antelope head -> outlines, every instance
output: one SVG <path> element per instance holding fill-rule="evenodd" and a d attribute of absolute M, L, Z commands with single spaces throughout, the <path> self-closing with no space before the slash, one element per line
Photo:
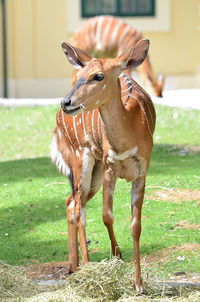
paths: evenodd
<path fill-rule="evenodd" d="M 69 115 L 76 115 L 84 111 L 91 110 L 97 108 L 99 108 L 109 101 L 113 91 L 119 86 L 118 78 L 123 70 L 135 68 L 143 62 L 147 54 L 149 47 L 149 40 L 140 40 L 135 46 L 130 49 L 125 50 L 121 55 L 113 59 L 97 59 L 92 57 L 81 49 L 74 47 L 68 43 L 64 42 L 62 44 L 62 48 L 68 60 L 78 71 L 76 75 L 76 80 L 75 84 L 69 93 L 64 98 L 61 103 L 61 107 L 64 112 Z"/>

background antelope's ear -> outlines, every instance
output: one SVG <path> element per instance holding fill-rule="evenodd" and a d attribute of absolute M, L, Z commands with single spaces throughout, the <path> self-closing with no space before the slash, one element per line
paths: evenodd
<path fill-rule="evenodd" d="M 138 67 L 141 63 L 142 64 L 147 55 L 149 47 L 150 42 L 146 39 L 142 39 L 144 40 L 140 40 L 131 50 L 128 50 L 123 53 L 118 57 L 117 56 L 117 60 L 122 67 L 123 71 L 125 69 L 129 69 Z"/>
<path fill-rule="evenodd" d="M 66 42 L 63 42 L 61 46 L 65 54 L 66 55 L 69 62 L 71 64 L 77 69 L 83 68 L 86 64 L 88 62 L 93 59 L 92 58 L 92 57 L 84 51 L 80 49 L 73 46 Z"/>

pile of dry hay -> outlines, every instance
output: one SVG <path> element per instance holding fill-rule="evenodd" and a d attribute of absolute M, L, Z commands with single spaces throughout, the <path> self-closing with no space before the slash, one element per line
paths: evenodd
<path fill-rule="evenodd" d="M 120 302 L 143 301 L 189 301 L 194 302 L 200 300 L 200 292 L 196 291 L 189 291 L 178 289 L 170 289 L 165 286 L 159 287 L 154 285 L 159 281 L 147 276 L 149 271 L 143 272 L 143 280 L 145 291 L 144 295 L 137 296 L 133 289 L 133 270 L 132 265 L 126 263 L 114 257 L 112 260 L 104 260 L 99 263 L 90 263 L 87 265 L 81 267 L 78 271 L 67 278 L 65 283 L 59 286 L 43 287 L 39 286 L 31 280 L 25 277 L 25 271 L 21 269 L 12 267 L 4 264 L 0 266 L 0 301 L 5 301 L 44 302 L 60 302 L 68 301 L 85 302 L 116 301 Z"/>
<path fill-rule="evenodd" d="M 12 298 L 12 299 L 26 296 L 27 293 L 35 294 L 39 294 L 37 288 L 31 284 L 31 280 L 27 279 L 25 275 L 24 269 L 20 267 L 13 267 L 2 262 L 0 262 L 0 301 L 6 301 L 6 299 L 8 299 Z"/>

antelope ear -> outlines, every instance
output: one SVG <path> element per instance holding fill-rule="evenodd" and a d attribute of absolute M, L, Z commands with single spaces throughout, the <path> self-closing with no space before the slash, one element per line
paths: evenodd
<path fill-rule="evenodd" d="M 88 62 L 93 59 L 91 56 L 84 51 L 78 48 L 77 48 L 66 42 L 63 42 L 61 46 L 65 54 L 66 55 L 69 62 L 71 64 L 77 69 L 83 68 L 86 64 Z"/>
<path fill-rule="evenodd" d="M 129 69 L 138 67 L 141 63 L 142 64 L 147 55 L 149 47 L 150 42 L 146 39 L 141 39 L 131 50 L 127 50 L 118 57 L 117 56 L 117 60 L 121 66 L 123 70 L 125 69 Z"/>

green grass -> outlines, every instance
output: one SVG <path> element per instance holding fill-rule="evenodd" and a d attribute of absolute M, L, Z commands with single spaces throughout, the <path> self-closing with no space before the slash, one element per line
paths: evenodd
<path fill-rule="evenodd" d="M 69 184 L 63 176 L 58 173 L 56 169 L 51 163 L 49 157 L 49 146 L 51 139 L 51 133 L 55 123 L 56 105 L 46 107 L 18 108 L 12 109 L 0 108 L 0 126 L 1 130 L 0 147 L 0 240 L 0 259 L 10 264 L 20 265 L 29 263 L 33 261 L 62 261 L 68 259 L 67 238 L 67 227 L 64 201 L 70 190 Z M 192 189 L 200 190 L 200 152 L 183 152 L 185 143 L 193 150 L 195 145 L 199 145 L 200 124 L 196 122 L 200 119 L 200 112 L 190 110 L 174 109 L 161 106 L 157 106 L 157 126 L 155 134 L 155 144 L 147 179 L 147 194 L 152 191 L 161 187 L 169 188 Z M 141 252 L 143 256 L 176 245 L 186 243 L 200 243 L 199 230 L 193 230 L 173 229 L 177 221 L 186 220 L 190 223 L 199 223 L 199 207 L 196 202 L 183 202 L 179 203 L 158 201 L 144 199 L 143 214 L 144 218 L 142 221 Z M 129 228 L 130 222 L 126 217 L 130 217 L 130 184 L 118 179 L 115 192 L 114 211 L 116 236 L 121 249 L 124 260 L 131 261 L 133 253 L 132 240 Z M 91 261 L 97 261 L 101 259 L 110 257 L 110 246 L 106 230 L 101 219 L 102 203 L 102 196 L 101 191 L 87 204 L 87 239 L 91 240 L 89 247 Z M 185 261 L 178 261 L 176 256 L 181 255 L 181 251 L 169 254 L 169 259 L 161 268 L 171 274 L 174 269 L 200 273 L 200 265 L 197 251 L 186 252 Z"/>

